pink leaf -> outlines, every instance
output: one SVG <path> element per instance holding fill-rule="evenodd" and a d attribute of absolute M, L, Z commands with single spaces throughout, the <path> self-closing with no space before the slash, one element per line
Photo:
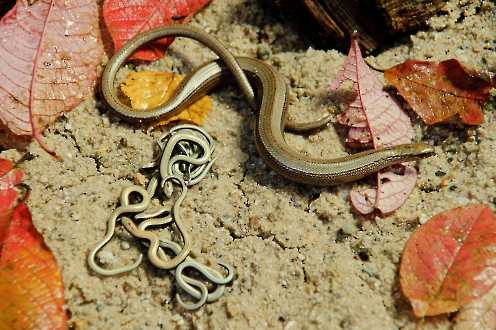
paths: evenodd
<path fill-rule="evenodd" d="M 377 190 L 368 188 L 370 189 L 361 190 L 353 189 L 350 193 L 350 198 L 351 202 L 355 209 L 359 210 L 363 214 L 369 214 L 373 212 L 375 208 L 376 198 L 377 194 Z"/>
<path fill-rule="evenodd" d="M 408 164 L 401 167 L 405 172 L 401 174 L 397 174 L 392 171 L 380 172 L 378 175 L 380 181 L 379 190 L 371 189 L 359 190 L 355 189 L 350 192 L 350 198 L 353 206 L 363 214 L 373 213 L 374 209 L 378 209 L 385 214 L 395 211 L 398 207 L 402 205 L 415 186 L 417 174 L 416 170 Z M 379 192 L 380 199 L 375 198 Z"/>
<path fill-rule="evenodd" d="M 349 105 L 347 110 L 339 116 L 338 122 L 349 127 L 347 142 L 353 144 L 369 145 L 371 142 L 374 148 L 400 144 L 411 143 L 414 135 L 409 118 L 400 107 L 383 88 L 382 84 L 371 71 L 363 60 L 356 36 L 354 35 L 348 56 L 336 79 L 331 85 L 332 90 L 337 90 L 346 79 L 352 81 L 356 97 Z M 408 165 L 402 165 L 402 173 L 398 174 L 390 171 L 383 171 L 378 173 L 378 181 L 376 191 L 369 189 L 359 191 L 355 189 L 349 194 L 352 204 L 361 214 L 368 214 L 377 209 L 383 213 L 389 213 L 400 207 L 407 198 L 415 185 L 417 173 L 414 168 Z"/>
<path fill-rule="evenodd" d="M 385 214 L 393 212 L 404 203 L 415 186 L 417 175 L 417 171 L 410 165 L 406 164 L 401 166 L 404 173 L 397 174 L 392 171 L 380 172 L 378 175 L 379 182 L 378 189 L 380 198 L 376 202 L 376 208 Z"/>
<path fill-rule="evenodd" d="M 114 42 L 115 50 L 119 50 L 127 41 L 139 33 L 158 27 L 183 22 L 186 18 L 202 8 L 212 0 L 105 0 L 103 7 L 103 14 L 105 23 Z M 132 57 L 133 59 L 154 60 L 161 58 L 164 54 L 165 49 L 173 40 L 173 38 L 164 38 L 157 41 L 153 42 L 138 50 Z"/>
<path fill-rule="evenodd" d="M 98 18 L 98 7 L 95 0 L 39 0 L 30 6 L 27 0 L 18 0 L 16 4 L 0 21 L 0 120 L 13 134 L 32 136 L 48 151 L 41 137 L 41 131 L 58 117 L 62 112 L 69 111 L 81 102 L 92 90 L 96 77 L 96 66 L 100 63 L 103 52 L 99 33 Z"/>
<path fill-rule="evenodd" d="M 348 132 L 347 142 L 350 144 L 366 145 L 370 145 L 372 141 L 372 137 L 370 131 L 367 127 L 350 127 L 349 131 Z"/>

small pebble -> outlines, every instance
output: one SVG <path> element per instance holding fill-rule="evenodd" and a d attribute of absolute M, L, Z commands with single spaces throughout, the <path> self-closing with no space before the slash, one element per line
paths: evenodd
<path fill-rule="evenodd" d="M 317 143 L 322 141 L 322 138 L 318 135 L 310 135 L 308 138 L 308 140 L 312 143 Z"/>
<path fill-rule="evenodd" d="M 110 264 L 114 263 L 116 258 L 112 252 L 108 251 L 103 251 L 99 253 L 98 259 L 101 264 Z"/>
<path fill-rule="evenodd" d="M 226 305 L 226 313 L 228 317 L 228 318 L 232 318 L 239 314 L 240 311 L 239 311 L 238 307 L 233 304 L 228 302 Z"/>
<path fill-rule="evenodd" d="M 131 246 L 130 245 L 127 241 L 123 241 L 120 243 L 120 247 L 122 250 L 126 250 L 130 249 Z"/>
<path fill-rule="evenodd" d="M 110 121 L 108 116 L 102 116 L 102 122 L 104 127 L 109 127 L 110 125 Z"/>
<path fill-rule="evenodd" d="M 263 43 L 257 47 L 257 57 L 260 59 L 268 59 L 271 55 L 271 50 L 269 46 L 267 44 Z"/>
<path fill-rule="evenodd" d="M 133 179 L 133 181 L 135 184 L 144 186 L 146 182 L 146 178 L 143 174 L 139 173 L 136 173 Z"/>
<path fill-rule="evenodd" d="M 284 328 L 284 330 L 287 330 L 296 329 L 297 324 L 296 321 L 291 320 L 291 321 L 288 322 Z"/>
<path fill-rule="evenodd" d="M 171 317 L 171 321 L 175 323 L 175 324 L 179 326 L 183 324 L 184 324 L 184 320 L 181 316 L 176 314 Z"/>
<path fill-rule="evenodd" d="M 342 227 L 343 233 L 347 235 L 351 235 L 355 232 L 356 232 L 358 228 L 356 226 L 354 223 L 345 223 Z"/>

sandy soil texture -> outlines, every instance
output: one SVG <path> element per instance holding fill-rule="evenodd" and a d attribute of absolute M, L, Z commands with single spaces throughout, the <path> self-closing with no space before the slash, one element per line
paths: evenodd
<path fill-rule="evenodd" d="M 252 124 L 254 117 L 239 91 L 231 85 L 213 93 L 214 107 L 204 127 L 216 139 L 218 160 L 207 178 L 191 189 L 184 204 L 185 223 L 194 240 L 193 251 L 199 260 L 211 263 L 220 257 L 234 265 L 237 275 L 222 299 L 195 312 L 187 312 L 178 307 L 174 298 L 176 292 L 170 272 L 155 270 L 148 262 L 129 274 L 104 278 L 91 273 L 86 264 L 87 251 L 104 235 L 107 217 L 116 206 L 121 189 L 135 180 L 139 167 L 153 158 L 154 142 L 161 132 L 150 133 L 122 122 L 108 111 L 97 98 L 91 98 L 56 122 L 45 134 L 46 142 L 63 157 L 64 162 L 56 162 L 34 143 L 29 146 L 29 157 L 21 164 L 27 175 L 26 183 L 33 189 L 29 203 L 35 224 L 54 253 L 62 269 L 68 310 L 77 329 L 332 329 L 415 329 L 416 322 L 398 284 L 398 265 L 404 243 L 419 224 L 442 210 L 470 203 L 496 204 L 496 133 L 495 112 L 485 111 L 485 124 L 474 128 L 453 125 L 425 126 L 410 112 L 418 140 L 436 145 L 437 156 L 420 162 L 418 184 L 404 206 L 390 217 L 366 219 L 353 214 L 347 198 L 349 190 L 357 183 L 328 188 L 315 188 L 292 183 L 273 173 L 257 154 L 252 136 Z M 336 50 L 316 50 L 287 22 L 275 17 L 255 0 L 214 0 L 210 6 L 194 18 L 192 24 L 204 28 L 224 42 L 234 54 L 263 58 L 285 76 L 290 87 L 290 115 L 297 120 L 304 121 L 329 113 L 338 114 L 344 107 L 342 100 L 331 97 L 328 87 L 345 59 L 344 55 Z M 451 1 L 443 13 L 431 20 L 429 29 L 405 38 L 393 47 L 367 60 L 379 67 L 389 67 L 410 58 L 436 60 L 456 58 L 477 69 L 495 70 L 496 15 L 494 5 L 488 1 Z M 177 40 L 170 57 L 135 69 L 170 70 L 185 73 L 214 56 L 206 49 L 190 40 Z M 346 154 L 342 132 L 332 127 L 308 137 L 287 134 L 288 141 L 296 150 L 318 157 L 333 157 Z M 99 259 L 109 267 L 127 264 L 137 256 L 136 245 L 131 241 L 131 248 L 114 240 Z M 6 150 L 0 156 L 16 160 L 22 155 L 14 150 Z M 435 328 L 450 329 L 448 318 L 438 318 Z M 121 71 L 121 78 L 133 67 Z"/>

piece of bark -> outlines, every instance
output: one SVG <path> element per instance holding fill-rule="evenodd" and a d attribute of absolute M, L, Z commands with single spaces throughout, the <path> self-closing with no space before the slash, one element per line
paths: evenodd
<path fill-rule="evenodd" d="M 446 0 L 317 0 L 273 0 L 273 4 L 281 8 L 303 6 L 319 24 L 326 37 L 344 47 L 353 31 L 357 31 L 361 38 L 361 44 L 368 52 L 383 46 L 400 34 L 420 28 L 425 25 L 427 20 L 446 4 Z"/>

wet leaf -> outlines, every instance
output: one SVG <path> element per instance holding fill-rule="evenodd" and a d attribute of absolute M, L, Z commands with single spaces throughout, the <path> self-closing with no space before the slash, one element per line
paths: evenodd
<path fill-rule="evenodd" d="M 0 121 L 15 136 L 33 136 L 45 150 L 50 151 L 42 141 L 41 131 L 64 112 L 72 109 L 91 93 L 96 79 L 96 66 L 100 63 L 103 53 L 99 32 L 98 19 L 98 8 L 95 0 L 39 0 L 31 5 L 25 0 L 18 0 L 16 4 L 0 21 L 0 78 Z"/>
<path fill-rule="evenodd" d="M 176 89 L 179 85 L 183 77 L 177 74 L 168 72 L 151 72 L 144 71 L 140 72 L 131 72 L 121 86 L 123 93 L 130 99 L 132 107 L 137 111 L 141 111 L 153 108 L 163 104 L 172 97 Z M 205 96 L 186 108 L 176 115 L 171 117 L 162 119 L 153 125 L 155 126 L 164 125 L 171 122 L 180 120 L 187 121 L 200 125 L 204 124 L 205 117 L 212 108 L 212 101 L 210 97 Z"/>
<path fill-rule="evenodd" d="M 400 144 L 411 143 L 413 139 L 413 130 L 409 118 L 392 97 L 383 90 L 383 85 L 371 71 L 363 59 L 356 36 L 354 35 L 348 56 L 335 81 L 331 86 L 331 90 L 337 90 L 345 80 L 353 81 L 353 89 L 356 94 L 355 98 L 349 105 L 348 109 L 338 117 L 338 122 L 349 127 L 347 142 L 352 146 L 371 147 L 376 148 Z M 353 189 L 349 196 L 354 208 L 362 214 L 370 214 L 376 209 L 383 213 L 391 213 L 403 204 L 415 186 L 417 172 L 410 164 L 400 165 L 394 170 L 387 170 L 379 172 L 377 176 L 377 187 L 373 189 L 367 189 L 363 190 Z"/>
<path fill-rule="evenodd" d="M 103 15 L 105 23 L 114 42 L 115 51 L 119 50 L 127 41 L 139 33 L 162 26 L 166 26 L 175 23 L 184 23 L 189 17 L 208 4 L 212 0 L 105 0 L 103 7 Z M 173 41 L 173 38 L 164 38 L 157 41 L 150 43 L 133 54 L 132 59 L 153 60 L 163 57 L 166 47 Z"/>
<path fill-rule="evenodd" d="M 41 237 L 32 224 L 30 212 L 24 202 L 19 202 L 16 187 L 20 182 L 23 174 L 21 170 L 12 167 L 12 163 L 0 158 L 0 329 L 24 330 L 37 329 L 67 329 L 67 315 L 63 308 L 64 303 L 62 278 L 54 258 Z"/>
<path fill-rule="evenodd" d="M 444 121 L 458 114 L 463 123 L 477 125 L 483 122 L 483 114 L 480 106 L 487 100 L 491 84 L 488 80 L 484 79 L 477 73 L 466 68 L 455 59 L 452 59 L 440 62 L 434 62 L 409 60 L 385 71 L 384 75 L 387 81 L 397 88 L 400 94 L 405 98 L 412 108 L 426 123 L 430 125 Z"/>
<path fill-rule="evenodd" d="M 402 257 L 400 269 L 400 282 L 403 293 L 411 302 L 415 315 L 420 317 L 457 311 L 462 306 L 482 296 L 496 284 L 496 218 L 489 207 L 482 205 L 470 205 L 449 210 L 435 216 L 415 231 L 406 244 Z"/>

